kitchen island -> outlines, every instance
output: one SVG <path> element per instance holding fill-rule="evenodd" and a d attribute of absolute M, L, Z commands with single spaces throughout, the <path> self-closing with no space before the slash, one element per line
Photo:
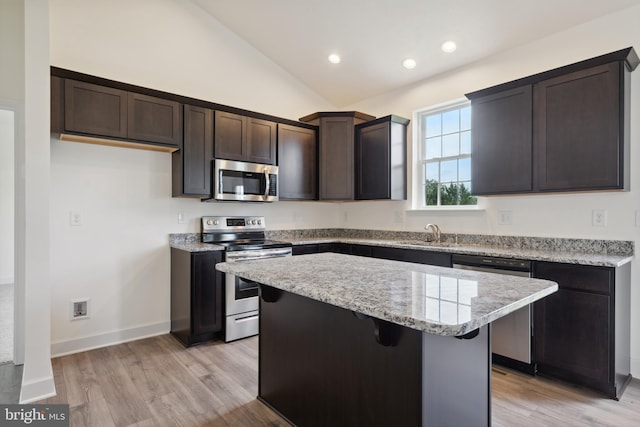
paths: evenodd
<path fill-rule="evenodd" d="M 491 425 L 491 369 L 490 322 L 555 292 L 558 286 L 553 282 L 329 253 L 284 258 L 217 264 L 217 269 L 260 283 L 260 354 L 258 398 L 297 426 L 343 425 L 401 425 L 406 426 Z"/>

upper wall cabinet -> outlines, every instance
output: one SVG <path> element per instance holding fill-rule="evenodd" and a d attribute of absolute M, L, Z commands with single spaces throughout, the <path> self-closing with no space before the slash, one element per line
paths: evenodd
<path fill-rule="evenodd" d="M 215 111 L 214 133 L 215 143 L 215 158 L 266 164 L 276 164 L 277 126 L 275 122 L 222 111 Z"/>
<path fill-rule="evenodd" d="M 473 193 L 479 195 L 539 192 L 613 190 L 629 189 L 629 116 L 630 74 L 640 62 L 632 47 L 619 51 L 466 95 L 472 102 L 473 153 L 472 164 Z"/>
<path fill-rule="evenodd" d="M 407 187 L 406 183 L 407 175 L 406 165 L 407 141 L 407 126 L 410 120 L 393 115 L 360 124 L 355 127 L 355 199 L 360 200 L 380 200 L 384 199 L 399 200 L 406 200 L 407 194 Z"/>
<path fill-rule="evenodd" d="M 211 192 L 213 149 L 213 110 L 184 104 L 184 139 L 182 149 L 172 153 L 172 197 L 209 197 Z"/>
<path fill-rule="evenodd" d="M 354 180 L 355 167 L 354 160 L 354 147 L 355 125 L 361 123 L 375 119 L 376 117 L 354 111 L 347 112 L 319 112 L 301 118 L 299 121 L 319 125 L 319 200 L 355 200 L 355 195 L 354 191 L 355 187 Z"/>
<path fill-rule="evenodd" d="M 279 178 L 279 200 L 313 200 L 318 198 L 317 171 L 317 130 L 303 127 L 283 124 L 278 124 L 278 156 Z"/>
<path fill-rule="evenodd" d="M 65 139 L 130 147 L 154 149 L 162 151 L 174 151 L 182 146 L 182 105 L 177 102 L 95 84 L 56 77 L 52 77 L 52 95 L 51 99 L 52 111 L 52 132 L 61 133 L 61 139 Z"/>

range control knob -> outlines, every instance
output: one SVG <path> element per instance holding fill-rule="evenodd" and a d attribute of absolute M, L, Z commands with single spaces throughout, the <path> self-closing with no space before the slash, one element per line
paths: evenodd
<path fill-rule="evenodd" d="M 251 220 L 249 221 L 251 225 L 255 225 L 256 224 L 256 220 Z"/>
<path fill-rule="evenodd" d="M 213 223 L 213 221 L 209 219 L 209 220 L 206 221 L 207 226 L 208 225 L 212 225 Z"/>
<path fill-rule="evenodd" d="M 214 225 L 218 225 L 219 224 L 219 220 L 214 220 L 213 223 Z"/>
<path fill-rule="evenodd" d="M 259 218 L 257 221 L 258 225 L 261 225 L 262 223 L 262 222 Z"/>

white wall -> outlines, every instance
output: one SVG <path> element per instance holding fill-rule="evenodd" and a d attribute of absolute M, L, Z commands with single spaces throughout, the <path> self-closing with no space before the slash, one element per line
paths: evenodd
<path fill-rule="evenodd" d="M 0 104 L 0 284 L 10 284 L 14 282 L 14 165 L 14 127 L 15 113 L 11 110 L 3 110 Z"/>
<path fill-rule="evenodd" d="M 631 90 L 631 192 L 621 192 L 523 196 L 508 196 L 484 198 L 485 210 L 472 212 L 404 212 L 411 207 L 411 202 L 353 203 L 345 205 L 348 217 L 347 226 L 357 228 L 398 229 L 419 231 L 427 223 L 438 223 L 445 233 L 468 233 L 632 240 L 640 248 L 640 230 L 635 222 L 635 212 L 640 210 L 640 171 L 636 159 L 640 150 L 640 71 L 636 70 L 632 75 Z M 458 70 L 382 96 L 353 105 L 348 108 L 376 115 L 392 113 L 411 118 L 414 110 L 460 98 L 466 93 L 631 46 L 640 52 L 640 27 L 636 24 L 640 13 L 640 5 L 626 10 L 550 36 L 542 40 L 511 50 Z M 634 376 L 640 375 L 640 291 L 637 279 L 640 275 L 640 262 L 634 261 L 632 267 L 632 372 Z M 591 222 L 592 209 L 605 209 L 608 213 L 608 225 L 604 227 L 592 227 Z M 498 225 L 499 210 L 512 211 L 513 225 Z"/>
<path fill-rule="evenodd" d="M 264 214 L 269 229 L 332 227 L 340 226 L 342 218 L 337 204 L 282 202 L 272 204 L 202 203 L 196 199 L 171 198 L 171 154 L 59 141 L 51 139 L 51 213 L 52 346 L 54 355 L 81 349 L 169 331 L 170 256 L 168 233 L 200 232 L 198 220 L 204 215 Z M 282 117 L 295 119 L 312 112 L 333 107 L 189 2 L 166 0 L 110 1 L 58 0 L 51 3 L 51 65 Z M 91 298 L 90 318 L 83 320 L 70 321 L 70 300 L 79 298 Z M 70 210 L 80 212 L 83 224 L 71 227 L 69 221 Z M 188 220 L 186 224 L 178 224 L 179 212 Z"/>

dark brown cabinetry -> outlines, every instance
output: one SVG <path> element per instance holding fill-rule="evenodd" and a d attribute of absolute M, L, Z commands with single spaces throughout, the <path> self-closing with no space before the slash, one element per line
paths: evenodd
<path fill-rule="evenodd" d="M 521 87 L 482 97 L 473 99 L 472 104 L 473 153 L 472 158 L 472 180 L 474 193 L 482 195 L 529 192 L 533 189 L 532 174 L 532 85 Z"/>
<path fill-rule="evenodd" d="M 594 388 L 613 398 L 619 398 L 630 379 L 630 264 L 616 268 L 585 266 L 543 262 L 535 262 L 534 267 L 534 277 L 556 281 L 560 290 L 534 304 L 534 353 L 539 373 L 553 376 Z"/>
<path fill-rule="evenodd" d="M 472 102 L 473 140 L 472 171 L 473 194 L 483 195 L 535 192 L 582 191 L 628 189 L 629 175 L 629 118 L 630 74 L 640 61 L 632 47 L 595 58 L 466 95 Z"/>
<path fill-rule="evenodd" d="M 279 200 L 313 200 L 318 198 L 317 173 L 317 132 L 313 129 L 281 124 L 278 124 L 278 154 L 279 176 Z"/>
<path fill-rule="evenodd" d="M 354 147 L 355 125 L 367 121 L 375 119 L 375 117 L 363 113 L 351 111 L 352 112 L 325 112 L 315 113 L 301 118 L 299 121 L 319 125 L 319 200 L 351 200 L 355 199 L 354 188 L 354 174 L 355 170 L 354 159 Z"/>
<path fill-rule="evenodd" d="M 184 129 L 183 148 L 172 153 L 172 193 L 173 197 L 183 196 L 202 197 L 210 196 L 211 190 L 211 171 L 213 155 L 213 110 L 185 104 L 184 109 Z"/>
<path fill-rule="evenodd" d="M 171 150 L 180 148 L 182 141 L 182 105 L 177 102 L 90 83 L 66 79 L 59 79 L 52 86 L 52 108 L 62 108 L 64 112 L 52 111 L 52 130 L 66 134 L 82 136 L 89 138 L 105 138 L 132 141 L 132 145 L 112 143 L 112 145 L 134 146 L 141 143 L 167 147 Z M 53 100 L 54 97 L 62 96 L 62 101 Z M 66 139 L 77 139 L 72 137 Z"/>
<path fill-rule="evenodd" d="M 215 141 L 215 158 L 266 164 L 276 164 L 276 141 L 277 128 L 275 122 L 222 111 L 215 111 L 214 135 Z"/>
<path fill-rule="evenodd" d="M 171 253 L 171 333 L 186 346 L 210 340 L 220 335 L 223 328 L 222 315 L 223 287 L 222 274 L 215 269 L 215 265 L 222 261 L 222 251 L 198 252 L 190 252 L 172 248 Z"/>
<path fill-rule="evenodd" d="M 401 200 L 406 200 L 406 166 L 407 126 L 409 120 L 396 116 L 389 116 L 364 123 L 356 126 L 355 145 L 355 199 L 360 200 L 378 200 L 382 199 Z"/>

